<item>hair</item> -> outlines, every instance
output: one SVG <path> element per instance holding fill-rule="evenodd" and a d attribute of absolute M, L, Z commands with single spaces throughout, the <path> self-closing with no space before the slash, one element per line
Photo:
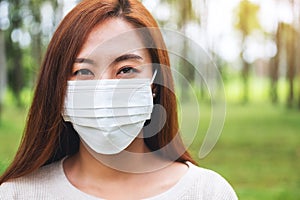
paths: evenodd
<path fill-rule="evenodd" d="M 26 127 L 18 150 L 13 161 L 4 173 L 0 178 L 0 184 L 14 178 L 17 178 L 28 174 L 43 166 L 59 160 L 66 156 L 78 152 L 79 148 L 79 136 L 73 128 L 71 124 L 64 121 L 61 115 L 64 103 L 68 78 L 70 77 L 74 61 L 89 34 L 94 27 L 98 24 L 109 18 L 119 18 L 128 22 L 137 28 L 148 27 L 158 28 L 157 23 L 143 5 L 137 0 L 84 0 L 75 7 L 62 21 L 55 32 L 50 42 L 43 61 L 40 72 L 31 107 L 27 117 Z M 155 135 L 150 137 L 144 138 L 145 143 L 151 151 L 163 150 L 160 154 L 166 158 L 172 159 L 176 158 L 176 162 L 184 162 L 188 161 L 195 163 L 188 152 L 186 151 L 183 143 L 179 135 L 176 98 L 174 94 L 173 78 L 172 78 L 169 59 L 161 33 L 153 32 L 149 29 L 148 34 L 154 45 L 160 48 L 150 48 L 149 52 L 153 63 L 159 64 L 157 68 L 158 72 L 156 77 L 162 84 L 155 84 L 156 96 L 153 103 L 162 105 L 166 111 L 166 121 L 161 130 Z M 158 111 L 153 111 L 151 119 L 153 123 L 161 123 L 163 115 Z M 163 68 L 159 66 L 168 66 Z"/>

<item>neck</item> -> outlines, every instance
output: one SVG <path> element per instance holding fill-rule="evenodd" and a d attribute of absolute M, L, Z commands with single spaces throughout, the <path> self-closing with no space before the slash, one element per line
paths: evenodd
<path fill-rule="evenodd" d="M 126 178 L 134 174 L 147 173 L 155 171 L 164 168 L 172 162 L 164 160 L 150 151 L 145 144 L 142 138 L 136 138 L 128 148 L 118 154 L 112 155 L 105 155 L 94 152 L 88 147 L 81 142 L 80 145 L 80 149 L 78 153 L 69 159 L 69 163 L 70 164 L 66 163 L 66 168 L 71 167 L 71 171 L 75 171 L 88 179 L 92 179 L 93 180 L 97 179 L 102 181 L 116 179 L 121 179 Z"/>

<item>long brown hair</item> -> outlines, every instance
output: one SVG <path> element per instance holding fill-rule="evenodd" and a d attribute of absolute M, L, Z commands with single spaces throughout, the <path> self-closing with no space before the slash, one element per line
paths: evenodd
<path fill-rule="evenodd" d="M 157 24 L 151 15 L 138 0 L 85 0 L 78 4 L 62 21 L 53 36 L 50 42 L 42 65 L 34 95 L 33 101 L 27 118 L 27 122 L 22 140 L 19 148 L 13 161 L 0 179 L 0 184 L 10 179 L 20 177 L 30 173 L 45 165 L 61 159 L 67 155 L 71 155 L 77 152 L 79 148 L 79 139 L 78 135 L 70 123 L 65 123 L 61 116 L 66 89 L 67 81 L 71 74 L 72 67 L 75 59 L 91 30 L 99 23 L 108 18 L 114 17 L 121 18 L 138 28 L 144 27 L 148 28 L 153 27 L 158 28 Z M 162 129 L 158 134 L 144 139 L 146 144 L 150 150 L 155 151 L 167 146 L 161 154 L 163 156 L 170 159 L 176 158 L 176 161 L 181 162 L 189 161 L 195 163 L 186 150 L 178 134 L 178 126 L 176 104 L 176 99 L 172 90 L 174 87 L 170 68 L 157 67 L 158 71 L 157 78 L 162 85 L 155 85 L 157 96 L 154 100 L 154 104 L 160 104 L 165 108 L 167 115 L 166 121 Z M 169 59 L 162 36 L 159 34 L 149 31 L 150 38 L 155 46 L 160 48 L 151 48 L 149 50 L 153 63 L 157 63 L 164 66 L 170 66 Z M 161 123 L 161 113 L 154 112 L 151 119 L 153 123 Z"/>

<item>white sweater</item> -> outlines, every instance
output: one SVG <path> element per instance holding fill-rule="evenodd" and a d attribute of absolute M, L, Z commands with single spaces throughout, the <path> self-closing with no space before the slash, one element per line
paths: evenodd
<path fill-rule="evenodd" d="M 14 180 L 9 182 L 3 183 L 0 187 L 0 200 L 79 200 L 101 200 L 83 192 L 78 189 L 69 182 L 63 170 L 62 161 L 60 161 L 43 167 L 31 174 Z M 189 168 L 187 172 L 179 181 L 179 182 L 170 189 L 163 193 L 147 199 L 148 200 L 176 200 L 174 199 L 183 200 L 234 200 L 238 199 L 234 191 L 227 181 L 218 174 L 210 170 L 204 169 L 196 166 L 191 163 L 187 162 Z"/>

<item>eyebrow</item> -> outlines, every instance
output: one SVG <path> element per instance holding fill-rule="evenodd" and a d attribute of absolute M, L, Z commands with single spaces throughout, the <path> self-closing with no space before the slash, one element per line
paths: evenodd
<path fill-rule="evenodd" d="M 144 59 L 140 56 L 135 54 L 125 54 L 123 55 L 122 55 L 117 58 L 112 62 L 114 63 L 121 62 L 127 60 L 142 60 Z M 76 58 L 74 62 L 75 63 L 85 63 L 93 65 L 95 65 L 95 61 L 91 59 L 85 58 Z"/>
<path fill-rule="evenodd" d="M 123 61 L 128 60 L 142 60 L 144 59 L 140 56 L 135 54 L 126 54 L 122 55 L 114 60 L 114 63 Z"/>
<path fill-rule="evenodd" d="M 75 63 L 85 63 L 93 65 L 95 65 L 95 62 L 93 60 L 86 58 L 76 58 L 74 62 Z"/>

